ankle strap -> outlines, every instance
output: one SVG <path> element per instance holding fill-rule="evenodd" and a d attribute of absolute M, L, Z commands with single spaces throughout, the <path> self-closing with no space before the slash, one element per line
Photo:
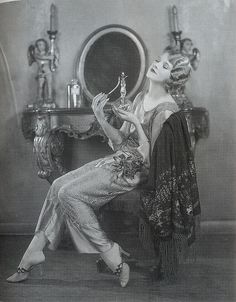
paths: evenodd
<path fill-rule="evenodd" d="M 17 269 L 17 273 L 26 273 L 30 272 L 30 269 L 26 270 L 28 269 L 18 267 Z"/>
<path fill-rule="evenodd" d="M 123 262 L 119 264 L 116 269 L 114 273 L 115 275 L 120 276 L 123 266 Z"/>

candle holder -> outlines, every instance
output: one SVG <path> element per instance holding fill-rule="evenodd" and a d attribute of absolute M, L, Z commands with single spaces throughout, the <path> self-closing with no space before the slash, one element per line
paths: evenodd
<path fill-rule="evenodd" d="M 171 10 L 171 19 L 172 35 L 175 41 L 177 47 L 180 49 L 181 33 L 183 32 L 179 30 L 179 23 L 177 7 L 174 5 Z"/>
<path fill-rule="evenodd" d="M 49 36 L 50 44 L 50 54 L 54 56 L 56 53 L 57 52 L 55 43 L 56 37 L 58 31 L 57 30 L 53 31 L 50 30 L 48 31 L 47 32 Z M 55 63 L 55 60 L 51 60 L 51 71 L 53 72 L 55 71 L 57 67 Z"/>
<path fill-rule="evenodd" d="M 179 25 L 178 11 L 175 5 L 169 8 L 169 12 L 170 22 L 171 34 L 171 38 L 170 45 L 164 49 L 171 54 L 179 54 L 183 56 L 188 58 L 190 63 L 193 70 L 197 70 L 200 60 L 200 52 L 195 46 L 193 49 L 193 43 L 190 38 L 186 38 L 182 39 L 182 30 L 180 30 Z M 169 87 L 169 91 L 174 98 L 181 109 L 188 109 L 193 107 L 192 103 L 186 95 L 185 92 L 185 85 L 181 86 L 176 86 Z"/>
<path fill-rule="evenodd" d="M 58 50 L 55 43 L 57 32 L 55 25 L 56 9 L 53 3 L 50 8 L 50 30 L 46 31 L 49 37 L 49 43 L 46 39 L 42 38 L 37 39 L 35 43 L 30 45 L 28 49 L 28 61 L 30 66 L 34 63 L 36 63 L 38 67 L 37 74 L 36 78 L 38 87 L 37 88 L 37 95 L 35 103 L 28 106 L 39 108 L 55 108 L 56 106 L 55 100 L 54 81 L 54 74 L 58 66 L 59 59 L 59 55 Z"/>
<path fill-rule="evenodd" d="M 182 31 L 172 31 L 171 33 L 173 37 L 175 42 L 175 46 L 173 48 L 173 52 L 178 53 L 182 52 L 181 51 L 181 37 Z"/>

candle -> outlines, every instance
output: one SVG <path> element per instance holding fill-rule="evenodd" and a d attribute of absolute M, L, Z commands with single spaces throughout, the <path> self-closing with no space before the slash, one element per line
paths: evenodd
<path fill-rule="evenodd" d="M 71 108 L 71 86 L 69 83 L 67 86 L 67 108 Z"/>
<path fill-rule="evenodd" d="M 51 4 L 50 11 L 50 31 L 54 32 L 55 31 L 56 31 L 55 25 L 56 9 L 55 5 L 53 4 Z"/>
<path fill-rule="evenodd" d="M 178 15 L 177 9 L 175 5 L 172 7 L 173 19 L 174 31 L 177 32 L 179 32 L 179 28 Z"/>

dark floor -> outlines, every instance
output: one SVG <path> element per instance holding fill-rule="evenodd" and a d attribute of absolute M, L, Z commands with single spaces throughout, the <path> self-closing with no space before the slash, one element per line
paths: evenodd
<path fill-rule="evenodd" d="M 152 282 L 147 274 L 148 268 L 153 262 L 152 254 L 144 251 L 135 236 L 128 236 L 124 238 L 119 238 L 118 242 L 122 243 L 122 246 L 131 252 L 133 259 L 138 260 L 138 265 L 131 261 L 132 270 L 129 285 L 124 289 L 120 288 L 117 279 L 111 274 L 97 274 L 95 263 L 97 257 L 93 255 L 79 255 L 68 242 L 63 244 L 56 252 L 46 251 L 47 262 L 43 265 L 44 271 L 42 277 L 35 268 L 30 277 L 26 282 L 19 284 L 7 284 L 4 279 L 14 272 L 19 260 L 31 237 L 23 236 L 0 236 L 0 301 L 7 302 L 65 302 L 83 302 L 94 301 L 109 302 L 128 301 L 183 302 L 199 301 L 216 302 L 230 302 L 236 301 L 236 251 L 235 239 L 233 235 L 202 235 L 198 250 L 198 260 L 194 263 L 185 263 L 181 265 L 181 275 L 177 282 L 173 284 L 165 282 Z"/>

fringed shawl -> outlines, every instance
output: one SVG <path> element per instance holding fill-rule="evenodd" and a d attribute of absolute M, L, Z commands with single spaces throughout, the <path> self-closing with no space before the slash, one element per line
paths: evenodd
<path fill-rule="evenodd" d="M 195 240 L 195 217 L 200 214 L 200 206 L 195 167 L 189 134 L 186 120 L 183 112 L 180 111 L 173 114 L 166 120 L 154 146 L 151 158 L 151 163 L 148 181 L 141 195 L 141 201 L 142 211 L 151 228 L 154 241 L 154 247 L 159 245 L 162 263 L 167 274 L 174 273 L 177 269 L 178 251 L 185 245 L 191 245 Z"/>

